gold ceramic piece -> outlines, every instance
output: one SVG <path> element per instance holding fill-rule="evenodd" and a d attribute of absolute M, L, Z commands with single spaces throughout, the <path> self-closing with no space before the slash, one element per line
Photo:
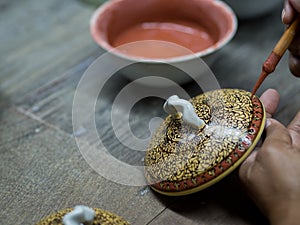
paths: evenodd
<path fill-rule="evenodd" d="M 86 224 L 93 225 L 129 225 L 129 223 L 121 218 L 119 216 L 107 211 L 103 210 L 104 209 L 92 208 L 95 212 L 95 216 L 94 221 L 90 223 L 86 223 Z M 53 214 L 46 217 L 37 223 L 36 225 L 64 225 L 62 221 L 63 217 L 68 213 L 69 213 L 73 210 L 72 208 L 68 208 L 57 212 Z"/>
<path fill-rule="evenodd" d="M 262 134 L 265 122 L 265 112 L 262 104 L 259 99 L 255 96 L 251 98 L 251 93 L 242 90 L 232 89 L 220 89 L 222 90 L 211 91 L 195 97 L 190 100 L 198 117 L 204 121 L 206 125 L 196 128 L 182 121 L 182 117 L 168 116 L 156 132 L 151 141 L 145 156 L 145 171 L 146 179 L 153 189 L 163 194 L 170 195 L 184 195 L 196 192 L 208 187 L 222 179 L 236 168 L 250 153 L 254 148 Z"/>

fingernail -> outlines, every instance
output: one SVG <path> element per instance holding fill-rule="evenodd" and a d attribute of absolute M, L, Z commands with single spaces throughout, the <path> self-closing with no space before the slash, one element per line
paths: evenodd
<path fill-rule="evenodd" d="M 281 16 L 282 20 L 283 22 L 285 17 L 286 12 L 285 8 L 284 10 L 283 8 Z"/>

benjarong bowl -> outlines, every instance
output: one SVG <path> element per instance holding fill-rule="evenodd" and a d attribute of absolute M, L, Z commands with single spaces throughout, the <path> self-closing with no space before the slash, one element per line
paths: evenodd
<path fill-rule="evenodd" d="M 189 100 L 193 107 L 198 117 L 204 121 L 205 125 L 197 128 L 183 122 L 181 113 L 176 116 L 169 115 L 160 126 L 152 138 L 145 155 L 145 176 L 147 181 L 152 188 L 159 193 L 172 196 L 187 195 L 204 189 L 214 184 L 224 178 L 240 165 L 253 150 L 261 136 L 265 125 L 266 115 L 264 106 L 257 96 L 251 96 L 251 92 L 235 89 L 220 89 L 199 95 Z"/>
<path fill-rule="evenodd" d="M 87 222 L 83 224 L 96 225 L 102 224 L 109 225 L 129 225 L 129 223 L 119 216 L 115 214 L 105 210 L 97 208 L 92 208 L 95 212 L 95 217 L 93 221 L 94 222 Z M 74 210 L 72 208 L 68 208 L 56 212 L 44 218 L 35 225 L 64 225 L 63 221 L 63 217 L 67 214 Z"/>

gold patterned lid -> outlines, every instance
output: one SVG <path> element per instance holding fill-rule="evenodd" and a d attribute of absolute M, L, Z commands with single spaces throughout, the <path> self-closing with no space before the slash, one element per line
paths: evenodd
<path fill-rule="evenodd" d="M 50 215 L 44 218 L 35 225 L 63 225 L 74 224 L 97 225 L 129 225 L 129 223 L 121 218 L 121 217 L 110 212 L 99 208 L 87 209 L 93 211 L 93 217 L 92 221 L 88 221 L 84 220 L 85 215 L 84 215 L 80 212 L 76 215 L 71 215 L 71 213 L 75 211 L 73 208 L 67 208 Z M 66 215 L 70 215 L 74 217 L 69 219 L 70 222 L 66 222 L 62 220 L 66 217 Z M 77 222 L 78 218 L 83 218 L 83 222 Z M 76 223 L 73 222 L 76 220 Z M 83 210 L 79 209 L 79 211 Z"/>
<path fill-rule="evenodd" d="M 258 141 L 263 131 L 265 123 L 265 110 L 259 98 L 255 96 L 251 97 L 251 93 L 243 90 L 233 89 L 221 89 L 202 94 L 192 98 L 189 102 L 194 110 L 195 114 L 204 123 L 197 126 L 193 126 L 184 120 L 184 110 L 168 116 L 160 126 L 152 138 L 145 155 L 145 176 L 147 181 L 153 189 L 160 193 L 173 196 L 190 194 L 206 188 L 217 182 L 233 171 L 250 153 L 254 148 Z M 181 108 L 174 105 L 173 109 Z M 189 121 L 195 121 L 195 118 Z"/>

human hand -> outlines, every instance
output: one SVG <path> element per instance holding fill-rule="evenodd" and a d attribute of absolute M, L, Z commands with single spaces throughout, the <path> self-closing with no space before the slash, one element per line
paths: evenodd
<path fill-rule="evenodd" d="M 298 30 L 296 31 L 296 35 L 292 43 L 289 48 L 290 54 L 289 60 L 289 64 L 290 70 L 295 76 L 300 77 L 300 26 L 298 26 Z M 300 14 L 300 0 L 285 0 L 284 8 L 282 12 L 282 19 L 283 23 L 287 24 L 287 25 L 291 23 L 295 18 L 297 14 Z"/>
<path fill-rule="evenodd" d="M 268 90 L 261 96 L 261 100 L 264 104 L 267 112 L 267 116 L 266 137 L 261 147 L 250 154 L 250 155 L 242 164 L 239 171 L 239 175 L 242 182 L 253 200 L 270 221 L 272 225 L 278 224 L 291 225 L 300 224 L 300 215 L 299 211 L 300 207 L 300 111 L 292 121 L 288 127 L 284 127 L 281 123 L 271 118 L 277 107 L 279 100 L 279 94 L 274 90 Z"/>

